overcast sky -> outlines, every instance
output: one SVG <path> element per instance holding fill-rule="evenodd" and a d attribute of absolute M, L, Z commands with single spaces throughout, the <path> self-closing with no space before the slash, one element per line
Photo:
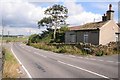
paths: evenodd
<path fill-rule="evenodd" d="M 93 2 L 93 0 L 84 0 L 84 2 L 80 0 L 16 0 L 18 1 L 12 0 L 0 0 L 0 32 L 3 25 L 5 27 L 4 30 L 5 33 L 3 34 L 7 34 L 8 30 L 13 36 L 13 34 L 15 35 L 19 34 L 24 35 L 29 35 L 35 33 L 41 33 L 42 29 L 43 30 L 45 29 L 43 28 L 38 29 L 37 25 L 37 21 L 41 19 L 45 16 L 44 13 L 45 10 L 54 4 L 59 4 L 63 5 L 68 8 L 69 13 L 68 14 L 68 19 L 66 20 L 69 25 L 70 23 L 70 26 L 81 25 L 89 22 L 93 22 L 95 18 L 95 21 L 101 21 L 101 17 L 105 12 L 106 14 L 106 10 L 108 10 L 108 5 L 111 4 L 113 5 L 112 9 L 115 11 L 114 15 L 114 19 L 117 23 L 118 19 L 118 0 L 109 0 L 111 2 L 108 2 L 108 0 L 101 0 L 96 2 Z"/>

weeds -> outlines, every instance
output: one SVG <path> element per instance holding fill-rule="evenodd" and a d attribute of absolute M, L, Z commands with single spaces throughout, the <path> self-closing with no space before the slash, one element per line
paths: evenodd
<path fill-rule="evenodd" d="M 84 44 L 66 44 L 58 43 L 60 44 L 56 43 L 52 43 L 48 44 L 43 42 L 44 43 L 30 43 L 30 46 L 32 46 L 36 48 L 42 49 L 55 52 L 58 53 L 64 53 L 78 55 L 92 55 L 99 56 L 108 55 L 120 53 L 120 52 L 118 52 L 116 48 L 116 44 L 113 42 L 112 42 L 107 45 L 96 45 L 86 44 L 88 45 Z"/>
<path fill-rule="evenodd" d="M 4 64 L 3 73 L 3 78 L 18 78 L 20 75 L 17 70 L 17 68 L 18 70 L 20 66 L 17 61 L 14 57 L 10 51 L 11 50 L 9 50 L 5 48 L 4 47 L 3 51 L 5 54 Z"/>

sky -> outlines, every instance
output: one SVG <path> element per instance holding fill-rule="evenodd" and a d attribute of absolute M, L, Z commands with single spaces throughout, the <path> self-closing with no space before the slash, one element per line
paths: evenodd
<path fill-rule="evenodd" d="M 92 0 L 83 0 L 85 1 L 79 0 L 15 0 L 0 0 L 0 35 L 2 32 L 2 26 L 4 26 L 4 34 L 7 34 L 9 32 L 10 35 L 30 35 L 36 33 L 41 33 L 46 28 L 40 28 L 39 30 L 37 23 L 40 20 L 44 17 L 45 17 L 44 12 L 45 10 L 55 4 L 59 4 L 64 6 L 67 7 L 68 11 L 68 17 L 66 21 L 66 22 L 71 25 L 68 26 L 72 26 L 81 25 L 90 22 L 94 22 L 101 21 L 102 17 L 102 16 L 108 9 L 108 5 L 111 4 L 112 4 L 113 7 L 111 8 L 115 11 L 114 16 L 114 21 L 117 22 L 118 22 L 118 13 L 120 10 L 118 12 L 118 0 L 99 0 L 95 2 Z"/>

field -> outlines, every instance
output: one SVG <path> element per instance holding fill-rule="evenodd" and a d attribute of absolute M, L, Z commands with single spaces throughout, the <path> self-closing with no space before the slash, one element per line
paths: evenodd
<path fill-rule="evenodd" d="M 23 42 L 27 41 L 28 37 L 3 37 L 3 42 Z M 0 43 L 2 40 L 2 38 L 0 38 Z"/>

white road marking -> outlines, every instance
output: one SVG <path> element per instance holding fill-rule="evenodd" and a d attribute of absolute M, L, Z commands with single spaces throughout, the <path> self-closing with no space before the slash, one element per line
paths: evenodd
<path fill-rule="evenodd" d="M 82 57 L 77 57 L 80 58 L 84 58 Z"/>
<path fill-rule="evenodd" d="M 93 58 L 92 58 L 89 60 L 97 60 Z"/>
<path fill-rule="evenodd" d="M 48 56 L 38 54 L 41 56 L 46 58 Z"/>
<path fill-rule="evenodd" d="M 73 55 L 68 55 L 71 57 L 76 57 Z"/>
<path fill-rule="evenodd" d="M 115 62 L 113 61 L 106 61 L 109 62 Z"/>
<path fill-rule="evenodd" d="M 69 64 L 58 60 L 58 62 L 72 67 L 82 70 L 87 72 L 98 76 L 101 77 L 109 79 L 109 77 L 102 75 L 97 73 L 83 68 Z"/>
<path fill-rule="evenodd" d="M 32 77 L 28 71 L 22 63 L 17 57 L 14 52 L 12 48 L 11 49 L 11 50 L 13 54 L 19 63 L 21 66 L 22 64 L 22 67 L 25 71 L 30 79 L 32 80 Z"/>
<path fill-rule="evenodd" d="M 90 60 L 99 61 L 112 63 L 120 63 L 120 62 L 118 62 L 106 60 L 97 59 L 93 58 L 83 57 L 79 57 L 72 55 L 67 55 L 71 57 L 72 57 L 85 59 Z"/>
<path fill-rule="evenodd" d="M 36 52 L 34 52 L 34 53 L 43 57 L 46 58 L 47 56 L 40 54 Z"/>
<path fill-rule="evenodd" d="M 101 61 L 105 61 L 103 60 L 98 60 Z"/>
<path fill-rule="evenodd" d="M 85 59 L 90 59 L 86 57 Z"/>

